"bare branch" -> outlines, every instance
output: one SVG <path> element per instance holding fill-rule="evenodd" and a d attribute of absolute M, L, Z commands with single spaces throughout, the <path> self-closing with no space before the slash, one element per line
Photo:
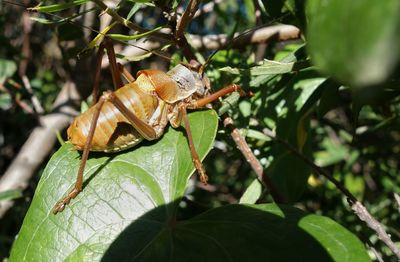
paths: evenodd
<path fill-rule="evenodd" d="M 256 44 L 265 43 L 272 40 L 283 41 L 293 39 L 298 39 L 300 36 L 300 29 L 294 26 L 290 25 L 283 25 L 266 26 L 253 31 L 244 32 L 235 34 L 235 37 L 242 34 L 243 35 L 234 40 L 231 46 L 234 47 L 241 47 L 245 46 L 249 44 Z M 194 35 L 190 35 L 191 43 L 194 47 L 201 49 L 218 49 L 225 46 L 230 40 L 226 34 L 220 34 L 216 35 L 208 35 L 204 36 Z"/>
<path fill-rule="evenodd" d="M 199 0 L 190 0 L 190 1 L 185 11 L 182 16 L 177 23 L 176 31 L 175 34 L 176 40 L 177 40 L 181 39 L 183 35 L 186 28 L 191 21 L 196 12 L 201 1 Z"/>
<path fill-rule="evenodd" d="M 391 240 L 390 236 L 385 230 L 382 224 L 377 221 L 368 211 L 359 201 L 358 201 L 351 205 L 352 210 L 356 213 L 358 217 L 368 225 L 368 227 L 374 230 L 379 238 L 380 239 L 384 242 L 397 257 L 399 260 L 400 258 L 400 250 L 395 243 Z"/>
<path fill-rule="evenodd" d="M 262 182 L 268 190 L 276 203 L 286 203 L 287 201 L 275 188 L 272 182 L 269 178 L 264 172 L 263 168 L 261 164 L 255 156 L 247 143 L 240 133 L 240 131 L 235 127 L 231 118 L 225 115 L 223 121 L 224 126 L 230 130 L 232 137 L 238 148 L 241 152 L 256 174 L 260 182 Z"/>
<path fill-rule="evenodd" d="M 27 188 L 29 181 L 38 167 L 44 160 L 52 149 L 56 141 L 56 131 L 64 129 L 69 124 L 76 112 L 73 105 L 73 100 L 79 98 L 74 82 L 66 82 L 63 87 L 62 90 L 58 96 L 54 105 L 54 112 L 39 118 L 40 125 L 34 129 L 16 157 L 3 175 L 0 180 L 0 192 L 8 190 L 14 190 L 16 189 L 23 190 Z M 4 216 L 8 209 L 12 207 L 13 203 L 12 201 L 4 201 L 0 203 L 0 218 Z"/>

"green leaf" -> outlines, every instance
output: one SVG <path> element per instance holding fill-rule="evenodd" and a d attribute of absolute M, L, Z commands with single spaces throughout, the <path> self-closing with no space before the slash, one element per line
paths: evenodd
<path fill-rule="evenodd" d="M 48 13 L 61 11 L 75 6 L 84 4 L 85 3 L 90 1 L 88 0 L 73 0 L 72 2 L 61 4 L 57 4 L 45 6 L 41 6 L 39 5 L 35 7 L 31 8 L 28 8 L 28 10 L 40 12 L 46 12 Z"/>
<path fill-rule="evenodd" d="M 309 136 L 310 122 L 310 114 L 316 105 L 324 89 L 330 85 L 330 81 L 321 77 L 313 71 L 302 71 L 292 78 L 290 82 L 285 84 L 285 88 L 273 95 L 269 97 L 264 110 L 269 110 L 268 114 L 275 118 L 276 132 L 277 137 L 287 142 L 307 157 L 312 158 L 311 147 L 312 140 Z M 306 187 L 308 178 L 311 173 L 310 166 L 305 163 L 300 158 L 289 151 L 288 148 L 280 143 L 273 143 L 269 155 L 273 156 L 273 159 L 267 168 L 266 173 L 271 179 L 278 191 L 291 203 L 297 201 Z"/>
<path fill-rule="evenodd" d="M 113 34 L 107 34 L 108 37 L 114 40 L 124 41 L 135 40 L 152 34 L 153 33 L 158 31 L 164 27 L 161 26 L 156 28 L 141 34 L 131 35 Z"/>
<path fill-rule="evenodd" d="M 244 204 L 254 204 L 260 197 L 263 189 L 261 184 L 258 179 L 254 179 L 252 183 L 248 186 L 246 190 L 243 194 L 239 201 L 239 203 Z"/>
<path fill-rule="evenodd" d="M 29 17 L 31 20 L 36 22 L 48 25 L 54 25 L 61 24 L 69 22 L 71 22 L 78 17 L 79 17 L 85 14 L 93 11 L 97 9 L 95 8 L 90 8 L 85 10 L 84 10 L 81 12 L 77 12 L 77 13 L 70 16 L 66 17 L 56 20 L 51 20 L 43 18 L 37 17 Z"/>
<path fill-rule="evenodd" d="M 11 108 L 12 106 L 12 98 L 10 94 L 8 93 L 0 93 L 0 109 L 5 110 L 7 110 Z"/>
<path fill-rule="evenodd" d="M 298 71 L 309 67 L 309 61 L 304 59 L 303 60 L 304 52 L 304 45 L 296 45 L 288 54 L 279 61 L 265 59 L 258 65 L 247 68 L 241 68 L 223 67 L 218 70 L 224 72 L 231 74 L 239 76 L 243 79 L 250 78 L 249 86 L 253 87 L 257 87 L 267 82 L 277 76 L 284 74 Z"/>
<path fill-rule="evenodd" d="M 188 220 L 184 221 L 166 220 L 168 206 L 162 206 L 152 210 L 130 223 L 107 249 L 103 257 L 102 233 L 94 233 L 91 239 L 84 244 L 66 260 L 71 261 L 134 261 L 189 261 L 209 261 L 296 261 L 300 258 L 305 261 L 370 261 L 362 243 L 352 234 L 340 225 L 328 218 L 309 214 L 289 206 L 278 206 L 271 204 L 262 205 L 230 205 L 214 209 Z"/>
<path fill-rule="evenodd" d="M 7 200 L 11 200 L 16 199 L 22 197 L 22 192 L 19 190 L 9 190 L 1 192 L 0 193 L 0 202 L 3 201 Z"/>
<path fill-rule="evenodd" d="M 262 63 L 256 66 L 252 67 L 248 69 L 242 69 L 227 67 L 220 68 L 219 70 L 225 72 L 232 74 L 240 75 L 241 74 L 248 74 L 256 76 L 259 75 L 265 75 L 272 74 L 270 75 L 287 73 L 292 71 L 295 63 L 293 62 L 286 63 L 270 60 L 265 59 Z"/>
<path fill-rule="evenodd" d="M 145 6 L 144 4 L 140 3 L 134 3 L 133 7 L 131 9 L 128 14 L 126 19 L 129 20 L 130 20 L 135 13 L 141 8 Z"/>
<path fill-rule="evenodd" d="M 0 84 L 4 84 L 5 80 L 13 75 L 16 71 L 17 67 L 15 62 L 11 60 L 1 59 L 0 60 Z"/>
<path fill-rule="evenodd" d="M 308 0 L 307 10 L 309 22 L 307 34 L 309 52 L 315 65 L 323 72 L 351 86 L 365 86 L 378 84 L 386 80 L 393 71 L 394 67 L 398 61 L 400 48 L 400 1 L 396 0 L 376 1 L 355 0 L 344 3 L 339 0 Z"/>
<path fill-rule="evenodd" d="M 11 254 L 10 261 L 34 260 L 41 261 L 50 259 L 56 261 L 71 259 L 81 256 L 83 251 L 94 241 L 99 241 L 94 248 L 95 252 L 90 255 L 86 249 L 85 257 L 101 256 L 120 233 L 133 221 L 156 207 L 164 206 L 171 202 L 165 210 L 166 219 L 170 220 L 174 218 L 178 202 L 185 192 L 188 180 L 194 169 L 185 133 L 183 128 L 175 129 L 169 127 L 161 139 L 153 142 L 143 142 L 131 150 L 117 154 L 91 153 L 85 170 L 85 179 L 83 191 L 70 203 L 62 213 L 53 216 L 52 208 L 72 187 L 75 180 L 80 160 L 80 155 L 69 143 L 63 146 L 53 155 L 44 172 L 36 190 L 35 195 L 17 239 L 14 244 Z M 213 145 L 217 127 L 217 116 L 214 110 L 204 110 L 189 114 L 194 142 L 200 157 L 204 158 Z M 150 231 L 156 229 L 160 224 L 149 220 Z"/>

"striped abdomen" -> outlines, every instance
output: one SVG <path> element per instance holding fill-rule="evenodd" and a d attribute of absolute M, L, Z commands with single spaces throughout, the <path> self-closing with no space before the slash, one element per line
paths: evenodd
<path fill-rule="evenodd" d="M 144 139 L 133 127 L 117 108 L 110 102 L 105 102 L 100 112 L 99 118 L 96 127 L 90 150 L 95 151 L 114 152 L 124 150 L 137 144 Z M 158 105 L 158 98 L 152 91 L 153 87 L 138 78 L 134 83 L 127 84 L 113 93 L 123 102 L 125 106 L 141 119 L 146 122 L 151 118 Z M 87 138 L 95 107 L 95 105 L 75 119 L 68 129 L 68 140 L 79 150 L 83 150 Z"/>

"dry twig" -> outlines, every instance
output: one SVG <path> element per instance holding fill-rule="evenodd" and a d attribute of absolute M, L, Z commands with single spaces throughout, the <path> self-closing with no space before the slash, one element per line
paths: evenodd
<path fill-rule="evenodd" d="M 179 42 L 183 35 L 189 23 L 190 23 L 194 16 L 198 8 L 201 1 L 199 0 L 190 0 L 188 6 L 185 11 L 181 17 L 177 22 L 177 25 L 175 35 L 175 40 Z"/>
<path fill-rule="evenodd" d="M 240 131 L 235 127 L 231 118 L 226 115 L 223 118 L 224 127 L 228 128 L 232 137 L 238 148 L 241 152 L 256 174 L 260 182 L 262 182 L 268 190 L 276 203 L 286 203 L 287 201 L 275 188 L 272 182 L 269 178 L 264 172 L 263 168 L 261 164 L 255 156 L 247 143 L 240 133 Z"/>

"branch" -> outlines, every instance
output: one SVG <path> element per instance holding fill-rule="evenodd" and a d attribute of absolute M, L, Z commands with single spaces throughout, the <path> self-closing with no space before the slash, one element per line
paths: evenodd
<path fill-rule="evenodd" d="M 116 21 L 121 24 L 127 27 L 136 32 L 143 33 L 150 31 L 150 30 L 144 28 L 122 17 L 116 12 L 111 8 L 109 7 L 100 0 L 91 0 L 101 9 L 109 15 Z M 170 40 L 171 36 L 167 34 L 158 32 L 154 32 L 151 36 L 157 37 L 166 40 Z"/>
<path fill-rule="evenodd" d="M 276 203 L 286 203 L 287 201 L 275 188 L 272 182 L 269 177 L 265 174 L 262 166 L 251 150 L 249 146 L 245 140 L 240 133 L 240 131 L 235 127 L 231 118 L 224 114 L 223 119 L 224 128 L 225 127 L 229 129 L 232 137 L 238 148 L 241 152 L 256 174 L 259 181 L 263 183 L 270 193 Z"/>
<path fill-rule="evenodd" d="M 38 117 L 40 125 L 34 129 L 16 157 L 3 175 L 0 180 L 0 192 L 8 190 L 23 190 L 27 188 L 31 177 L 53 148 L 56 141 L 56 132 L 63 129 L 69 124 L 72 119 L 72 116 L 76 114 L 75 108 L 72 101 L 79 98 L 74 82 L 66 82 L 63 87 L 54 104 L 54 111 L 50 114 Z M 2 218 L 9 208 L 13 206 L 13 201 L 2 201 L 0 204 L 0 218 Z"/>
<path fill-rule="evenodd" d="M 183 14 L 177 23 L 175 37 L 178 42 L 182 37 L 187 26 L 191 21 L 195 14 L 201 1 L 199 0 L 190 0 L 188 6 Z"/>
<path fill-rule="evenodd" d="M 341 182 L 337 180 L 327 171 L 321 167 L 317 165 L 312 161 L 287 142 L 279 137 L 269 129 L 264 129 L 264 134 L 270 137 L 274 140 L 280 143 L 286 147 L 290 151 L 306 163 L 318 174 L 325 177 L 335 185 L 348 199 L 348 201 L 352 209 L 359 218 L 361 220 L 365 222 L 370 229 L 374 230 L 377 235 L 391 250 L 400 260 L 400 249 L 396 245 L 391 239 L 389 234 L 384 230 L 384 226 L 375 219 L 362 204 L 357 199 Z"/>
<path fill-rule="evenodd" d="M 357 201 L 351 205 L 352 210 L 355 212 L 358 217 L 368 225 L 368 227 L 375 231 L 377 235 L 390 249 L 397 257 L 399 260 L 400 258 L 400 250 L 395 243 L 391 240 L 390 235 L 385 232 L 384 226 L 375 219 L 361 203 L 361 202 Z"/>
<path fill-rule="evenodd" d="M 229 46 L 234 47 L 241 47 L 245 46 L 249 44 L 256 44 L 265 43 L 272 40 L 280 41 L 284 41 L 292 39 L 298 39 L 300 36 L 300 29 L 294 26 L 282 24 L 280 25 L 268 26 L 262 27 L 253 31 L 252 30 L 240 33 L 236 33 L 234 36 L 239 38 L 233 40 L 233 43 Z M 218 34 L 216 35 L 208 35 L 204 36 L 194 35 L 190 35 L 191 43 L 194 47 L 201 49 L 217 49 L 226 47 L 227 43 L 231 40 L 226 34 Z"/>

